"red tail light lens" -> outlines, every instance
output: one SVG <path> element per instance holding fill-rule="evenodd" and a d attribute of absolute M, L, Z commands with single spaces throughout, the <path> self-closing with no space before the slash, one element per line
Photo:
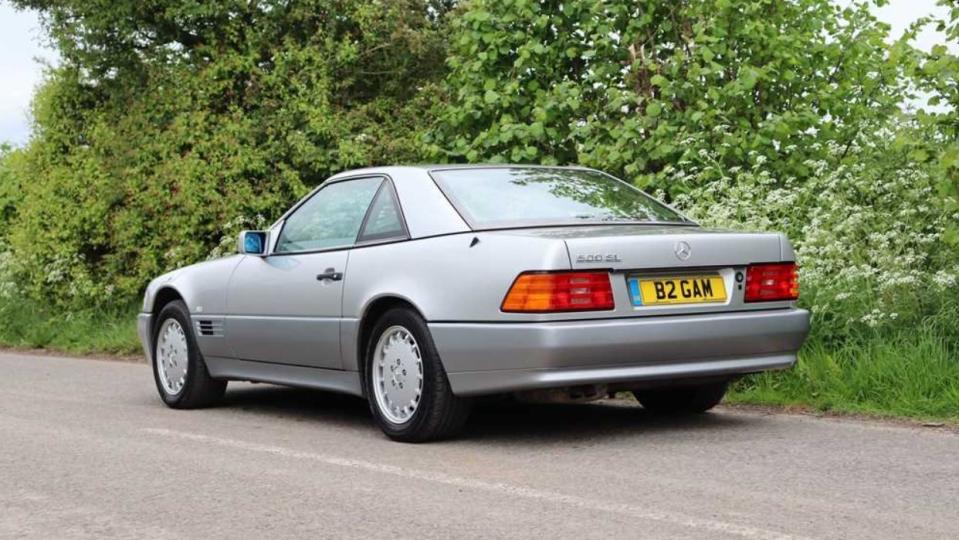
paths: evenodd
<path fill-rule="evenodd" d="M 614 301 L 609 276 L 607 272 L 530 272 L 519 275 L 504 299 L 501 308 L 503 312 L 555 312 L 609 310 L 614 308 Z"/>
<path fill-rule="evenodd" d="M 751 302 L 793 300 L 798 299 L 799 293 L 798 266 L 794 263 L 777 263 L 775 264 L 754 264 L 747 267 L 745 293 L 745 302 Z"/>

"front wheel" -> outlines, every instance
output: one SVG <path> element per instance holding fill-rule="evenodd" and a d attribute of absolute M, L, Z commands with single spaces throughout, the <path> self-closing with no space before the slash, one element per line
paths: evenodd
<path fill-rule="evenodd" d="M 647 389 L 633 390 L 633 394 L 643 407 L 653 413 L 662 414 L 703 413 L 719 404 L 722 400 L 727 389 L 728 383 L 724 381 L 715 383 Z"/>
<path fill-rule="evenodd" d="M 228 382 L 211 378 L 203 358 L 198 348 L 191 328 L 189 311 L 183 301 L 174 301 L 165 305 L 159 314 L 154 328 L 153 369 L 156 386 L 162 400 L 171 408 L 186 409 L 203 407 L 214 403 L 223 396 Z"/>
<path fill-rule="evenodd" d="M 367 348 L 364 382 L 372 413 L 383 432 L 392 439 L 405 442 L 422 442 L 447 438 L 456 434 L 465 423 L 471 408 L 471 402 L 453 395 L 448 379 L 425 322 L 418 314 L 409 309 L 395 308 L 385 313 L 375 324 Z"/>

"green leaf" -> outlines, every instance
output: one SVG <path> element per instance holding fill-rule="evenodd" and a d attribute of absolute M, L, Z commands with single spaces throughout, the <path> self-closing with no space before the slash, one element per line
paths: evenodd
<path fill-rule="evenodd" d="M 484 22 L 490 19 L 491 15 L 488 11 L 474 11 L 470 13 L 470 17 L 475 21 Z"/>
<path fill-rule="evenodd" d="M 739 81 L 743 88 L 747 90 L 752 90 L 758 82 L 759 72 L 750 66 L 746 66 L 741 69 L 739 77 Z"/>

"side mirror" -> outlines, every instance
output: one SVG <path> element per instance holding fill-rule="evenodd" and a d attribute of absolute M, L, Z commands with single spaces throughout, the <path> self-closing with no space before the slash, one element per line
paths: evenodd
<path fill-rule="evenodd" d="M 267 238 L 267 233 L 264 231 L 256 231 L 244 230 L 239 235 L 237 247 L 238 253 L 251 255 L 262 256 L 266 254 Z"/>

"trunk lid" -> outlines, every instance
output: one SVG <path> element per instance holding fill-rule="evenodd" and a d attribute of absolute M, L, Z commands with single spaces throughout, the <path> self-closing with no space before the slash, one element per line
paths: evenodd
<path fill-rule="evenodd" d="M 783 256 L 782 236 L 774 233 L 750 233 L 705 230 L 697 227 L 639 227 L 623 228 L 611 227 L 594 230 L 591 235 L 579 234 L 565 238 L 573 269 L 588 268 L 637 269 L 698 268 L 742 266 L 751 263 L 781 261 Z"/>
<path fill-rule="evenodd" d="M 562 240 L 566 242 L 572 269 L 608 268 L 619 270 L 706 268 L 747 265 L 751 263 L 793 260 L 792 251 L 780 233 L 754 233 L 703 229 L 697 226 L 645 225 L 609 225 L 605 226 L 542 228 L 509 231 L 510 234 Z"/>

